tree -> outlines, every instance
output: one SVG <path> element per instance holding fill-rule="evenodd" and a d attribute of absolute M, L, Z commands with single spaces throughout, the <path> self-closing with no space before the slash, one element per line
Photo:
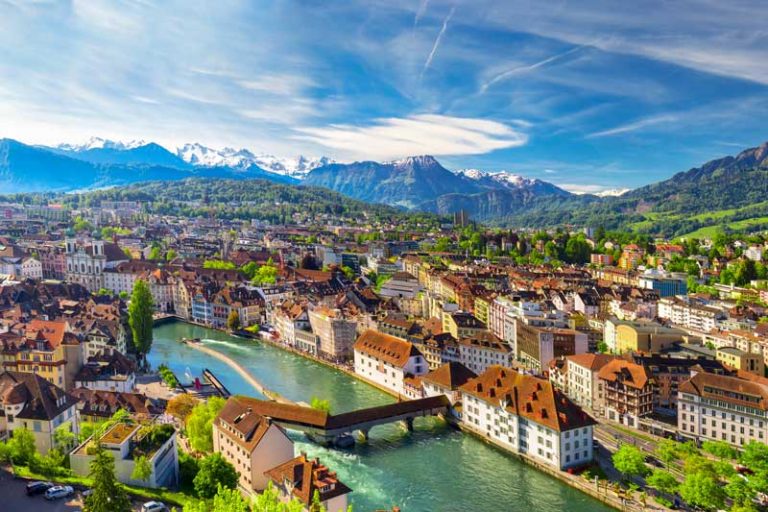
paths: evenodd
<path fill-rule="evenodd" d="M 736 474 L 731 477 L 724 489 L 727 496 L 737 505 L 746 505 L 751 503 L 755 496 L 755 491 L 745 479 L 740 475 Z"/>
<path fill-rule="evenodd" d="M 311 408 L 325 412 L 330 413 L 331 406 L 329 400 L 313 396 L 310 403 Z"/>
<path fill-rule="evenodd" d="M 648 469 L 645 463 L 645 458 L 640 449 L 632 445 L 624 444 L 612 456 L 613 463 L 616 469 L 627 476 L 642 476 L 648 473 Z"/>
<path fill-rule="evenodd" d="M 199 460 L 188 453 L 179 447 L 178 449 L 179 467 L 179 478 L 181 489 L 193 489 L 194 478 L 196 477 L 199 470 Z"/>
<path fill-rule="evenodd" d="M 139 279 L 134 285 L 128 310 L 129 316 L 129 325 L 131 329 L 133 338 L 133 345 L 136 351 L 142 366 L 146 368 L 147 364 L 146 360 L 146 356 L 151 349 L 153 338 L 153 311 L 154 307 L 151 292 L 146 281 Z"/>
<path fill-rule="evenodd" d="M 83 512 L 131 512 L 131 504 L 125 491 L 118 483 L 114 473 L 115 469 L 113 456 L 98 445 L 94 458 L 90 465 L 89 477 L 92 481 L 92 493 L 84 499 Z"/>
<path fill-rule="evenodd" d="M 199 403 L 199 400 L 187 393 L 182 393 L 173 397 L 169 400 L 166 408 L 166 412 L 179 419 L 180 421 L 185 422 L 195 406 Z"/>
<path fill-rule="evenodd" d="M 662 439 L 657 445 L 655 452 L 659 460 L 663 462 L 668 469 L 671 463 L 678 458 L 678 443 L 669 439 Z"/>
<path fill-rule="evenodd" d="M 573 238 L 569 238 L 565 247 L 565 260 L 570 263 L 579 263 L 583 264 L 589 262 L 590 258 L 591 248 L 583 237 L 575 237 Z"/>
<path fill-rule="evenodd" d="M 135 480 L 148 481 L 152 475 L 152 471 L 153 469 L 151 464 L 147 457 L 143 455 L 139 455 L 134 460 L 134 466 L 133 470 L 131 474 L 131 478 Z"/>
<path fill-rule="evenodd" d="M 304 509 L 303 503 L 294 497 L 290 502 L 286 503 L 281 502 L 277 491 L 274 487 L 271 481 L 269 481 L 264 491 L 253 499 L 253 512 L 302 512 Z"/>
<path fill-rule="evenodd" d="M 62 423 L 62 424 L 54 430 L 54 446 L 61 448 L 66 451 L 74 446 L 76 437 L 72 429 L 72 425 L 70 421 Z"/>
<path fill-rule="evenodd" d="M 704 472 L 696 472 L 687 475 L 679 490 L 680 495 L 688 504 L 700 507 L 706 509 L 719 509 L 723 507 L 725 502 L 725 493 L 724 488 L 720 486 L 715 476 Z"/>
<path fill-rule="evenodd" d="M 241 324 L 240 323 L 240 318 L 239 314 L 237 310 L 232 310 L 229 314 L 227 320 L 227 326 L 229 330 L 234 331 L 239 329 Z"/>
<path fill-rule="evenodd" d="M 763 470 L 768 471 L 768 445 L 756 441 L 752 441 L 747 444 L 744 447 L 740 457 L 740 462 L 756 473 L 757 472 Z"/>
<path fill-rule="evenodd" d="M 738 453 L 731 445 L 723 441 L 704 441 L 702 444 L 702 450 L 715 456 L 722 459 L 735 459 Z"/>
<path fill-rule="evenodd" d="M 170 262 L 174 260 L 177 256 L 177 252 L 173 249 L 170 249 L 166 252 L 165 257 L 166 261 Z"/>
<path fill-rule="evenodd" d="M 150 260 L 158 260 L 162 259 L 162 250 L 160 246 L 156 245 L 151 248 L 148 258 Z"/>
<path fill-rule="evenodd" d="M 198 497 L 205 499 L 213 498 L 217 493 L 219 488 L 236 489 L 238 482 L 238 474 L 233 466 L 227 461 L 223 457 L 220 453 L 214 453 L 201 460 L 199 464 L 199 470 L 193 481 L 194 488 Z"/>
<path fill-rule="evenodd" d="M 255 285 L 276 284 L 278 270 L 270 257 L 265 265 L 260 266 L 254 275 L 251 282 Z"/>
<path fill-rule="evenodd" d="M 679 486 L 677 479 L 670 473 L 656 468 L 646 480 L 646 483 L 650 486 L 665 494 L 672 494 L 676 492 Z"/>
<path fill-rule="evenodd" d="M 212 425 L 215 418 L 226 402 L 223 398 L 217 397 L 211 397 L 206 402 L 202 402 L 194 407 L 187 419 L 186 424 L 190 445 L 194 450 L 201 452 L 208 453 L 213 450 Z"/>
<path fill-rule="evenodd" d="M 251 512 L 251 508 L 237 489 L 230 489 L 219 486 L 218 491 L 211 502 L 201 500 L 187 503 L 184 507 L 183 512 Z"/>
<path fill-rule="evenodd" d="M 25 428 L 18 428 L 12 431 L 12 436 L 8 443 L 12 459 L 14 464 L 27 465 L 31 463 L 36 453 L 35 437 L 33 433 Z"/>

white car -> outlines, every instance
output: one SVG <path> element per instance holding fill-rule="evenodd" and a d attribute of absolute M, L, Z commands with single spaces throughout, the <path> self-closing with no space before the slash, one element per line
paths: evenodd
<path fill-rule="evenodd" d="M 151 502 L 144 503 L 141 508 L 141 512 L 163 512 L 167 511 L 167 507 L 161 502 L 153 501 L 149 501 Z"/>
<path fill-rule="evenodd" d="M 48 489 L 45 493 L 45 498 L 48 500 L 54 500 L 63 498 L 68 497 L 74 494 L 74 489 L 70 486 L 55 486 Z"/>

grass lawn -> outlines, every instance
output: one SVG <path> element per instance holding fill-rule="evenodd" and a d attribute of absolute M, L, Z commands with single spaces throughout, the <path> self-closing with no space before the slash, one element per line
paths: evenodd
<path fill-rule="evenodd" d="M 725 224 L 727 227 L 735 231 L 742 230 L 757 225 L 765 224 L 768 225 L 768 217 L 756 217 L 754 218 L 746 219 Z M 682 235 L 682 237 L 699 238 L 710 238 L 716 235 L 721 230 L 720 225 L 714 225 L 701 228 L 693 232 Z"/>
<path fill-rule="evenodd" d="M 183 506 L 188 502 L 195 501 L 195 498 L 186 494 L 165 489 L 158 489 L 137 487 L 121 484 L 128 494 L 132 496 L 148 500 L 156 500 L 161 501 L 168 505 L 174 505 Z M 70 476 L 59 476 L 50 478 L 34 473 L 24 466 L 14 466 L 15 474 L 21 477 L 35 480 L 52 481 L 56 483 L 76 486 L 91 487 L 92 483 L 89 478 L 74 475 Z"/>

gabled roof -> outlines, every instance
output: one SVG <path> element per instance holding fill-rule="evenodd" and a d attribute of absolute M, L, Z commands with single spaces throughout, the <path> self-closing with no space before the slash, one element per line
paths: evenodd
<path fill-rule="evenodd" d="M 19 404 L 24 403 L 24 407 L 15 417 L 25 419 L 50 421 L 75 404 L 75 398 L 36 374 L 6 371 L 0 374 L 0 396 L 5 404 Z"/>
<path fill-rule="evenodd" d="M 249 403 L 250 398 L 237 396 L 229 398 L 217 417 L 215 421 L 219 426 L 224 425 L 230 428 L 222 428 L 220 430 L 249 453 L 253 451 L 273 424 L 268 418 L 255 413 Z M 231 428 L 234 432 L 228 429 Z"/>
<path fill-rule="evenodd" d="M 549 382 L 533 376 L 522 374 L 511 368 L 493 365 L 475 379 L 470 380 L 460 388 L 462 393 L 470 395 L 495 405 L 503 406 L 508 411 L 559 432 L 596 424 L 595 421 Z"/>
<path fill-rule="evenodd" d="M 652 377 L 648 368 L 644 366 L 621 359 L 615 359 L 602 367 L 598 374 L 599 379 L 611 382 L 621 381 L 626 386 L 638 389 L 642 389 L 650 383 Z"/>
<path fill-rule="evenodd" d="M 354 350 L 370 355 L 393 365 L 393 366 L 402 368 L 407 364 L 410 357 L 422 355 L 411 342 L 370 329 L 368 329 L 359 337 L 354 345 Z"/>
<path fill-rule="evenodd" d="M 331 472 L 328 468 L 320 463 L 319 459 L 308 459 L 305 453 L 265 472 L 268 477 L 279 485 L 287 481 L 292 494 L 306 505 L 310 505 L 316 490 L 318 491 L 321 503 L 353 491 L 339 480 L 335 472 Z"/>
<path fill-rule="evenodd" d="M 475 373 L 462 364 L 457 362 L 449 362 L 421 377 L 422 382 L 428 382 L 449 389 L 454 390 L 462 386 L 469 380 L 478 377 Z"/>
<path fill-rule="evenodd" d="M 768 385 L 761 378 L 749 380 L 737 377 L 702 372 L 695 375 L 688 380 L 679 385 L 679 392 L 688 393 L 712 399 L 768 411 Z"/>
<path fill-rule="evenodd" d="M 566 360 L 592 371 L 598 370 L 616 358 L 615 356 L 605 354 L 583 353 L 585 354 L 571 355 L 565 357 Z"/>

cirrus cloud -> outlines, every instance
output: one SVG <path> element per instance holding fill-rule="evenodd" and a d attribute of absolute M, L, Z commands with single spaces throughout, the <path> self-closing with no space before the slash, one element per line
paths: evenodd
<path fill-rule="evenodd" d="M 497 150 L 522 146 L 528 142 L 528 135 L 520 129 L 531 125 L 521 121 L 514 121 L 511 125 L 489 120 L 430 114 L 423 114 L 400 118 L 377 118 L 372 125 L 358 126 L 346 124 L 335 124 L 324 127 L 304 127 L 295 129 L 299 133 L 295 139 L 311 142 L 335 151 L 340 158 L 394 159 L 412 155 L 430 154 L 439 156 L 484 154 Z"/>

